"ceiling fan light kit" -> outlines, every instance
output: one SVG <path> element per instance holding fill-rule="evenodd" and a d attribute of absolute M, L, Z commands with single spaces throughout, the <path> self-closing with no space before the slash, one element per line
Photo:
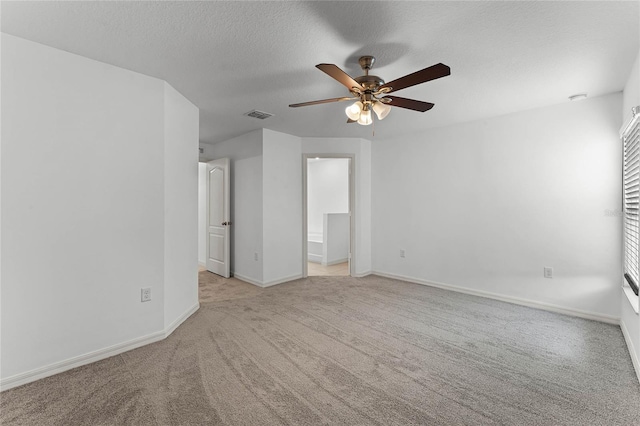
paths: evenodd
<path fill-rule="evenodd" d="M 333 102 L 350 101 L 356 101 L 345 109 L 349 124 L 355 122 L 362 125 L 369 125 L 373 123 L 372 110 L 379 120 L 383 120 L 389 113 L 392 106 L 423 112 L 432 108 L 435 104 L 427 102 L 387 95 L 392 92 L 450 75 L 450 68 L 446 65 L 440 63 L 397 79 L 386 84 L 380 77 L 368 74 L 375 61 L 374 56 L 361 56 L 358 61 L 365 74 L 354 79 L 334 64 L 319 64 L 315 66 L 345 86 L 351 92 L 349 97 L 334 98 L 288 105 L 292 107 L 299 107 Z"/>
<path fill-rule="evenodd" d="M 368 125 L 372 124 L 373 120 L 371 115 L 371 111 L 372 110 L 368 109 L 368 105 L 365 105 L 365 106 L 360 114 L 358 119 L 356 122 L 361 125 Z"/>
<path fill-rule="evenodd" d="M 373 109 L 377 116 L 379 120 L 383 120 L 389 113 L 391 109 L 392 108 L 388 105 L 381 102 L 377 102 L 373 104 Z"/>
<path fill-rule="evenodd" d="M 345 112 L 349 119 L 356 121 L 360 118 L 361 111 L 362 111 L 364 106 L 361 101 L 356 101 L 355 103 L 349 106 L 345 109 Z"/>

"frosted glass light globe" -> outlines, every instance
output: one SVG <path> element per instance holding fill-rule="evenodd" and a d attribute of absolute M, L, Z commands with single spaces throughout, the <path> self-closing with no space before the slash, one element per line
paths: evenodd
<path fill-rule="evenodd" d="M 373 108 L 374 111 L 379 120 L 381 120 L 385 118 L 389 113 L 391 109 L 391 106 L 384 103 L 378 101 L 374 103 Z"/>
<path fill-rule="evenodd" d="M 360 118 L 361 112 L 363 108 L 363 104 L 362 103 L 358 101 L 351 105 L 346 108 L 345 111 L 349 119 L 356 121 Z"/>
<path fill-rule="evenodd" d="M 371 111 L 369 110 L 363 110 L 360 115 L 360 118 L 357 120 L 358 124 L 365 125 L 370 125 L 372 122 Z"/>

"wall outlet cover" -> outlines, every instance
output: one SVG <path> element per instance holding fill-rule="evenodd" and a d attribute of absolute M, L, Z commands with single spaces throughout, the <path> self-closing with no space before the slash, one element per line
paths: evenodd
<path fill-rule="evenodd" d="M 151 300 L 151 288 L 149 287 L 147 288 L 142 288 L 141 291 L 141 302 L 146 302 Z"/>

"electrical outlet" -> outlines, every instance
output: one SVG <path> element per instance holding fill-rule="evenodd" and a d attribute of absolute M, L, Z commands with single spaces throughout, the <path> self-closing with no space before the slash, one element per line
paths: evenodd
<path fill-rule="evenodd" d="M 151 288 L 149 287 L 147 288 L 142 288 L 141 291 L 141 302 L 146 302 L 151 300 Z"/>
<path fill-rule="evenodd" d="M 254 252 L 254 260 L 257 261 L 259 260 L 258 253 L 259 252 Z"/>
<path fill-rule="evenodd" d="M 553 278 L 553 268 L 551 267 L 544 267 L 544 277 L 547 278 Z"/>
<path fill-rule="evenodd" d="M 405 258 L 405 251 L 404 249 L 400 249 L 400 256 L 401 258 Z"/>

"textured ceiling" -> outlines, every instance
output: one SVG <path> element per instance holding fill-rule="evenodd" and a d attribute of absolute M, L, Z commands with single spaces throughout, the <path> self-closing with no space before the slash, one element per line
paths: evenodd
<path fill-rule="evenodd" d="M 168 81 L 201 109 L 200 142 L 215 143 L 260 127 L 302 136 L 351 137 L 372 138 L 372 126 L 346 125 L 345 103 L 289 108 L 287 104 L 348 95 L 345 88 L 314 67 L 318 63 L 335 63 L 353 76 L 362 75 L 356 60 L 362 53 L 377 57 L 373 73 L 388 81 L 439 62 L 451 66 L 451 76 L 399 91 L 398 96 L 433 102 L 437 105 L 425 114 L 394 108 L 385 120 L 375 125 L 375 139 L 564 102 L 570 94 L 587 92 L 590 97 L 622 90 L 639 49 L 640 10 L 638 2 L 537 2 L 520 1 L 500 2 L 247 2 L 1 2 L 1 31 Z M 264 121 L 242 115 L 254 108 L 276 114 Z"/>

